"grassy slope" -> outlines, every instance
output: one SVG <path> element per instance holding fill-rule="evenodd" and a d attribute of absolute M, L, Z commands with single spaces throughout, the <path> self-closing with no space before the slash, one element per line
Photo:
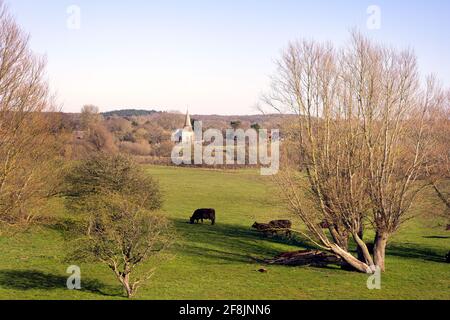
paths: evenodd
<path fill-rule="evenodd" d="M 251 257 L 270 257 L 280 252 L 298 249 L 307 245 L 298 240 L 289 244 L 280 239 L 263 239 L 249 227 L 255 220 L 264 221 L 276 218 L 286 218 L 282 210 L 274 205 L 274 194 L 268 186 L 266 178 L 260 177 L 256 171 L 213 171 L 192 169 L 148 167 L 148 172 L 159 179 L 166 193 L 166 202 L 164 210 L 174 222 L 180 235 L 180 243 L 174 251 L 175 258 L 161 265 L 152 281 L 140 291 L 137 298 L 144 299 L 362 299 L 450 299 L 450 265 L 443 263 L 443 256 L 450 247 L 450 241 L 443 227 L 428 221 L 416 220 L 409 222 L 391 242 L 387 262 L 388 272 L 382 276 L 382 290 L 369 291 L 366 287 L 367 276 L 361 274 L 342 271 L 336 268 L 325 269 L 275 266 L 269 266 L 266 275 L 256 272 L 259 266 Z M 50 206 L 49 211 L 59 222 L 52 226 L 35 228 L 23 234 L 0 239 L 0 248 L 2 255 L 0 262 L 0 298 L 27 299 L 120 299 L 121 290 L 110 271 L 104 265 L 63 260 L 70 249 L 66 227 L 70 226 L 60 200 Z M 218 213 L 218 222 L 216 226 L 204 225 L 190 225 L 185 222 L 193 210 L 202 207 L 214 207 Z M 66 269 L 69 264 L 78 264 L 82 269 L 82 291 L 70 291 L 65 289 Z M 440 210 L 429 195 L 419 200 L 415 208 L 416 212 L 429 209 Z"/>

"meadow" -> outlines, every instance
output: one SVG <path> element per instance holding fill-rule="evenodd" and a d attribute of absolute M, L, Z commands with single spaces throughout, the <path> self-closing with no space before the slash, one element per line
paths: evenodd
<path fill-rule="evenodd" d="M 177 244 L 171 249 L 172 259 L 161 262 L 154 277 L 138 293 L 136 299 L 348 299 L 450 299 L 450 265 L 444 262 L 444 257 L 450 248 L 450 234 L 445 230 L 444 221 L 430 218 L 428 213 L 443 209 L 438 200 L 431 192 L 426 192 L 414 204 L 412 213 L 420 216 L 406 223 L 389 243 L 387 257 L 387 272 L 382 275 L 382 290 L 368 290 L 366 286 L 367 276 L 359 273 L 344 271 L 337 267 L 320 268 L 265 265 L 259 259 L 270 258 L 282 252 L 311 248 L 310 244 L 303 239 L 264 238 L 250 227 L 254 221 L 265 222 L 279 218 L 290 218 L 299 227 L 299 222 L 278 205 L 276 193 L 271 184 L 270 178 L 260 176 L 257 170 L 216 170 L 147 166 L 145 171 L 159 180 L 165 195 L 164 212 L 173 222 L 178 234 Z M 123 299 L 121 288 L 108 268 L 102 264 L 76 261 L 69 258 L 73 239 L 72 228 L 77 217 L 66 211 L 62 199 L 55 199 L 48 207 L 45 213 L 51 223 L 34 227 L 24 232 L 0 238 L 0 299 Z M 194 209 L 203 208 L 216 208 L 217 223 L 214 227 L 208 223 L 190 226 L 187 222 Z M 82 274 L 82 290 L 71 291 L 66 288 L 66 270 L 69 265 L 80 265 Z M 261 267 L 267 268 L 268 273 L 261 273 L 257 271 Z"/>

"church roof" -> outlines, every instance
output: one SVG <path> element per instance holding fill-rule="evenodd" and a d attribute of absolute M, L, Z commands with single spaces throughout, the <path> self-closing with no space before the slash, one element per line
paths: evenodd
<path fill-rule="evenodd" d="M 192 130 L 192 126 L 191 119 L 189 113 L 189 111 L 187 111 L 185 121 L 184 129 L 187 130 Z"/>

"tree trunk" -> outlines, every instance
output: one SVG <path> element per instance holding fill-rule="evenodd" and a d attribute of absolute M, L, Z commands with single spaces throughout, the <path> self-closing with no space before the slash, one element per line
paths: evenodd
<path fill-rule="evenodd" d="M 359 260 L 351 254 L 338 246 L 332 243 L 331 248 L 332 252 L 339 256 L 340 257 L 351 266 L 357 270 L 357 271 L 365 273 L 373 273 L 373 271 L 370 267 L 370 266 L 363 262 Z"/>
<path fill-rule="evenodd" d="M 377 232 L 375 237 L 374 248 L 374 260 L 375 266 L 379 267 L 381 271 L 385 272 L 385 251 L 388 239 L 388 234 L 383 232 Z"/>
<path fill-rule="evenodd" d="M 443 203 L 446 205 L 447 209 L 450 209 L 450 198 L 449 200 L 439 188 L 436 183 L 432 183 L 433 187 L 436 193 Z"/>
<path fill-rule="evenodd" d="M 371 266 L 375 265 L 371 255 L 369 250 L 365 242 L 360 238 L 359 234 L 353 234 L 353 237 L 357 245 L 358 256 L 358 260 L 363 261 L 368 265 Z"/>
<path fill-rule="evenodd" d="M 364 253 L 362 249 L 358 244 L 357 246 L 357 256 L 360 261 L 364 261 L 365 259 Z M 360 227 L 360 228 L 357 234 L 357 235 L 361 241 L 364 241 L 364 229 L 362 225 L 362 223 Z"/>
<path fill-rule="evenodd" d="M 349 246 L 348 241 L 349 243 L 349 236 L 347 232 L 346 234 L 342 236 L 340 242 L 339 242 L 342 247 L 345 251 L 348 251 Z"/>
<path fill-rule="evenodd" d="M 128 298 L 132 298 L 134 292 L 133 291 L 130 285 L 129 280 L 129 274 L 126 274 L 123 278 L 123 279 L 122 283 L 125 290 Z"/>
<path fill-rule="evenodd" d="M 325 267 L 331 264 L 338 264 L 342 263 L 342 259 L 334 254 L 327 253 L 316 250 L 302 250 L 300 251 L 283 253 L 279 255 L 272 259 L 267 259 L 263 261 L 269 264 L 274 264 L 296 266 L 304 266 Z"/>
<path fill-rule="evenodd" d="M 329 227 L 330 234 L 331 234 L 333 238 L 335 243 L 337 243 L 339 247 L 346 251 L 348 251 L 348 232 L 344 231 L 345 232 L 339 232 L 339 231 L 336 227 L 332 226 Z"/>

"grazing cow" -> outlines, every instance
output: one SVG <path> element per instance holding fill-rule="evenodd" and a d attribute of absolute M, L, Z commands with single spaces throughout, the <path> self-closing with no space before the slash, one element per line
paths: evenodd
<path fill-rule="evenodd" d="M 292 226 L 292 222 L 289 220 L 274 220 L 270 222 L 269 221 L 269 225 L 273 227 L 273 228 L 290 229 Z"/>
<path fill-rule="evenodd" d="M 268 223 L 269 224 L 264 224 L 255 222 L 252 227 L 258 230 L 259 231 L 264 233 L 264 235 L 268 235 L 269 234 L 273 236 L 274 235 L 281 231 L 284 231 L 286 236 L 290 236 L 291 234 L 290 227 L 291 229 L 292 225 L 291 221 L 287 220 L 275 220 Z"/>
<path fill-rule="evenodd" d="M 211 220 L 213 226 L 215 224 L 216 214 L 214 209 L 199 209 L 194 212 L 192 217 L 190 219 L 190 223 L 192 224 L 197 223 L 201 220 L 202 224 L 204 221 L 205 220 Z"/>
<path fill-rule="evenodd" d="M 252 227 L 253 228 L 257 229 L 259 231 L 270 229 L 272 227 L 268 224 L 267 224 L 255 222 Z"/>
<path fill-rule="evenodd" d="M 259 231 L 264 233 L 264 235 L 268 235 L 269 234 L 274 235 L 276 232 L 273 227 L 268 224 L 260 223 L 255 222 L 252 227 Z"/>
<path fill-rule="evenodd" d="M 281 229 L 285 231 L 285 235 L 289 238 L 292 234 L 290 229 L 292 228 L 292 222 L 289 220 L 274 220 L 268 223 L 273 228 L 277 229 Z"/>

